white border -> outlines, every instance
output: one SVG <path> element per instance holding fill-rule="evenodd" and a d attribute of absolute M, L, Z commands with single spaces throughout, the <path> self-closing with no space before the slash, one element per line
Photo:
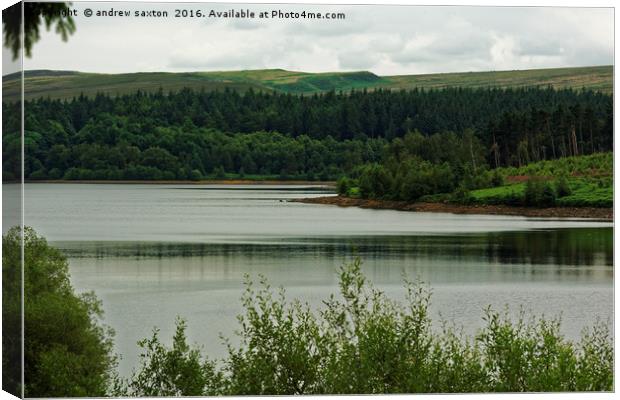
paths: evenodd
<path fill-rule="evenodd" d="M 616 2 L 612 0 L 594 0 L 590 1 L 576 0 L 555 0 L 523 1 L 507 0 L 503 1 L 481 0 L 468 1 L 458 0 L 439 1 L 435 0 L 416 1 L 412 0 L 402 0 L 398 1 L 390 0 L 379 1 L 359 0 L 308 0 L 270 1 L 248 0 L 242 1 L 224 0 L 206 2 L 194 1 L 194 3 L 204 3 L 263 4 L 267 3 L 276 4 L 292 4 L 347 5 L 361 4 L 374 5 L 425 5 L 444 6 L 448 5 L 461 6 L 502 6 L 541 7 L 545 6 L 566 7 L 609 7 L 614 8 L 614 16 Z M 553 394 L 474 394 L 408 395 L 383 395 L 378 397 L 385 400 L 408 399 L 454 399 L 456 395 L 458 399 L 487 399 L 491 400 L 507 398 L 514 399 L 537 399 L 541 398 L 569 400 L 576 399 L 610 399 L 616 397 L 614 393 L 555 393 Z M 614 177 L 618 176 L 620 169 L 617 159 L 616 133 L 618 126 L 618 119 L 614 117 Z M 614 327 L 618 326 L 618 298 L 615 294 L 616 273 L 614 275 Z M 618 254 L 615 250 L 620 241 L 616 234 L 615 223 L 614 225 L 614 266 L 620 265 Z M 618 115 L 618 105 L 615 101 L 616 85 L 616 72 L 614 68 L 614 116 Z M 335 399 L 343 396 L 303 396 L 308 399 Z M 614 181 L 614 216 L 616 212 L 616 206 L 618 199 L 618 192 Z M 256 400 L 265 398 L 260 396 L 230 397 L 248 400 Z M 15 3 L 11 0 L 0 0 L 3 9 Z M 618 387 L 619 377 L 617 361 L 615 367 L 615 388 Z M 15 398 L 5 392 L 0 392 L 0 400 Z M 168 0 L 160 3 L 192 3 L 192 1 Z M 346 396 L 347 399 L 363 399 L 371 396 Z M 614 50 L 618 41 L 618 31 L 614 30 Z M 619 359 L 620 352 L 616 344 L 615 351 L 615 360 Z M 81 0 L 73 3 L 97 2 L 92 0 Z M 135 0 L 131 2 L 152 2 L 145 0 Z M 616 65 L 616 52 L 614 51 L 614 67 Z M 282 398 L 293 398 L 293 396 L 278 396 Z M 0 209 L 2 204 L 0 188 Z M 127 2 L 113 0 L 112 2 Z M 2 92 L 0 84 L 0 98 Z"/>

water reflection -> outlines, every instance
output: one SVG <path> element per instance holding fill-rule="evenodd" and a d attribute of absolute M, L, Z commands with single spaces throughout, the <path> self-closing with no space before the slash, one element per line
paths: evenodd
<path fill-rule="evenodd" d="M 484 308 L 490 305 L 498 309 L 510 304 L 515 311 L 522 305 L 532 315 L 563 316 L 562 332 L 573 340 L 578 339 L 583 327 L 591 325 L 599 318 L 606 320 L 612 316 L 613 280 L 611 228 L 597 228 L 453 235 L 415 236 L 388 236 L 297 238 L 260 240 L 250 237 L 243 243 L 104 242 L 55 242 L 69 257 L 72 282 L 78 291 L 95 289 L 106 308 L 105 320 L 117 330 L 117 349 L 125 358 L 120 364 L 121 374 L 129 373 L 138 355 L 136 341 L 149 335 L 153 326 L 161 327 L 163 338 L 172 335 L 174 317 L 180 315 L 188 319 L 190 340 L 201 343 L 212 357 L 221 357 L 226 349 L 220 344 L 219 333 L 231 338 L 237 328 L 235 316 L 241 311 L 239 298 L 245 273 L 255 278 L 260 274 L 266 276 L 273 285 L 285 287 L 289 296 L 298 298 L 318 309 L 330 294 L 337 292 L 336 268 L 356 253 L 364 260 L 363 269 L 368 278 L 391 298 L 402 300 L 404 293 L 402 286 L 403 273 L 429 283 L 434 293 L 431 311 L 435 320 L 442 317 L 471 333 L 481 327 Z"/>
<path fill-rule="evenodd" d="M 220 345 L 219 332 L 230 337 L 237 327 L 235 317 L 241 310 L 239 301 L 244 274 L 267 276 L 272 284 L 285 286 L 288 294 L 319 308 L 326 297 L 337 291 L 336 269 L 357 254 L 364 260 L 363 270 L 371 281 L 395 300 L 403 297 L 402 281 L 403 273 L 430 283 L 434 293 L 431 311 L 471 331 L 480 326 L 483 309 L 489 305 L 501 307 L 507 304 L 532 310 L 532 315 L 563 315 L 562 331 L 574 339 L 598 318 L 607 319 L 613 317 L 613 224 L 600 222 L 484 215 L 462 215 L 345 208 L 287 202 L 291 198 L 321 196 L 323 188 L 254 185 L 245 187 L 177 185 L 26 185 L 26 222 L 69 256 L 71 282 L 78 292 L 94 290 L 103 303 L 106 322 L 117 331 L 115 347 L 125 357 L 120 364 L 122 374 L 128 373 L 139 355 L 136 341 L 149 335 L 154 325 L 162 329 L 162 338 L 171 336 L 177 314 L 187 318 L 189 340 L 205 346 L 209 353 L 218 357 L 225 349 Z M 7 193 L 18 194 L 16 185 L 6 185 Z"/>
<path fill-rule="evenodd" d="M 82 242 L 53 242 L 71 258 L 85 258 L 123 257 L 138 258 L 193 257 L 232 256 L 243 254 L 249 257 L 279 257 L 292 254 L 310 256 L 333 257 L 353 253 L 369 259 L 434 257 L 462 261 L 478 260 L 485 263 L 587 266 L 600 265 L 613 266 L 613 232 L 611 228 L 592 228 L 536 230 L 512 232 L 492 232 L 476 234 L 408 236 L 379 236 L 295 238 L 260 240 L 248 238 L 245 244 L 241 238 L 235 243 L 195 243 L 104 241 Z"/>
<path fill-rule="evenodd" d="M 377 283 L 399 283 L 404 272 L 432 283 L 497 282 L 529 281 L 534 282 L 580 281 L 585 282 L 611 282 L 613 275 L 613 234 L 610 228 L 589 228 L 585 229 L 563 229 L 452 235 L 295 238 L 263 240 L 249 239 L 247 243 L 222 243 L 116 242 L 53 242 L 70 257 L 75 279 L 94 268 L 100 275 L 123 276 L 134 271 L 143 279 L 156 281 L 170 279 L 178 275 L 193 278 L 189 284 L 228 281 L 238 283 L 246 272 L 262 273 L 288 285 L 293 281 L 303 284 L 333 284 L 336 269 L 344 261 L 356 255 L 363 259 L 366 271 Z"/>

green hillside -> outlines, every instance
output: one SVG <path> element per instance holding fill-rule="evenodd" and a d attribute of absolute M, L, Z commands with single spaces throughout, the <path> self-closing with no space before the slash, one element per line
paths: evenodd
<path fill-rule="evenodd" d="M 428 88 L 441 88 L 449 86 L 456 87 L 477 87 L 496 86 L 501 87 L 546 86 L 550 85 L 558 89 L 567 88 L 580 89 L 584 87 L 590 89 L 600 91 L 604 93 L 613 93 L 613 66 L 597 66 L 591 67 L 521 70 L 507 71 L 473 72 L 417 75 L 407 75 L 390 77 L 394 87 L 399 88 L 423 87 Z"/>
<path fill-rule="evenodd" d="M 397 89 L 461 87 L 497 87 L 552 86 L 556 88 L 587 88 L 607 93 L 613 92 L 613 66 L 597 66 L 591 67 L 507 71 L 451 73 L 390 76 L 378 76 L 368 71 L 333 73 L 311 73 L 288 71 L 280 69 L 215 72 L 194 72 L 174 73 L 152 72 L 120 74 L 107 74 L 42 70 L 26 72 L 25 90 L 27 99 L 43 97 L 60 98 L 69 98 L 83 94 L 89 97 L 99 92 L 114 95 L 134 92 L 139 89 L 145 91 L 154 91 L 160 88 L 166 91 L 190 87 L 197 90 L 221 90 L 228 88 L 243 91 L 250 89 L 259 90 L 273 90 L 288 93 L 309 94 L 332 90 L 371 89 L 380 88 Z M 4 101 L 17 101 L 20 91 L 19 74 L 12 74 L 3 77 Z"/>

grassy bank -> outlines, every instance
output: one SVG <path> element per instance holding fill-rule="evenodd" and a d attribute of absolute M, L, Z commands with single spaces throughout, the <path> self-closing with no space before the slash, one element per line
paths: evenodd
<path fill-rule="evenodd" d="M 592 207 L 611 208 L 613 205 L 613 184 L 611 178 L 595 181 L 589 179 L 579 178 L 567 179 L 570 190 L 569 194 L 557 197 L 554 206 L 561 207 Z M 527 183 L 516 183 L 493 188 L 483 189 L 471 191 L 467 200 L 470 204 L 491 205 L 524 205 L 526 196 Z M 557 185 L 557 180 L 551 180 L 551 184 L 556 183 Z"/>
<path fill-rule="evenodd" d="M 528 205 L 528 190 L 547 190 L 552 197 L 552 205 L 560 207 L 613 207 L 613 153 L 600 153 L 592 155 L 562 158 L 557 160 L 532 163 L 519 168 L 501 168 L 496 171 L 501 178 L 502 184 L 495 187 L 470 191 L 461 202 L 486 205 Z M 539 180 L 538 187 L 534 188 L 533 180 Z"/>
<path fill-rule="evenodd" d="M 399 184 L 398 177 L 407 176 L 407 171 L 391 179 L 385 169 L 376 166 L 368 168 L 356 179 L 342 178 L 337 185 L 341 199 L 326 199 L 325 203 L 345 205 L 347 197 L 371 208 L 390 208 L 406 210 L 430 209 L 419 204 L 441 203 L 444 207 L 430 207 L 431 211 L 438 210 L 499 214 L 565 216 L 583 217 L 585 213 L 578 210 L 582 207 L 586 214 L 594 214 L 598 219 L 602 215 L 610 215 L 613 204 L 613 152 L 582 156 L 566 157 L 558 159 L 527 164 L 518 168 L 513 167 L 492 169 L 481 168 L 473 174 L 465 175 L 461 180 L 446 186 L 456 189 L 450 192 L 440 190 L 443 181 L 454 177 L 454 173 L 445 164 L 429 167 L 429 163 L 417 162 L 431 171 Z M 401 197 L 408 191 L 419 194 L 408 200 Z M 416 161 L 406 165 L 408 171 L 416 172 Z M 608 210 L 601 213 L 593 210 L 597 208 Z"/>

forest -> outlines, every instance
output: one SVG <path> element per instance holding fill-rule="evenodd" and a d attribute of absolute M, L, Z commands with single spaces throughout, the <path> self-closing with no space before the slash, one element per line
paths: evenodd
<path fill-rule="evenodd" d="M 206 92 L 188 89 L 168 92 L 161 90 L 151 93 L 140 92 L 114 97 L 101 94 L 93 97 L 79 96 L 66 100 L 38 99 L 25 102 L 25 180 L 194 180 L 233 177 L 320 180 L 333 180 L 353 174 L 360 166 L 383 162 L 397 154 L 402 143 L 412 137 L 429 141 L 428 163 L 454 163 L 452 146 L 462 144 L 460 159 L 467 158 L 474 175 L 489 168 L 518 167 L 531 162 L 610 151 L 613 144 L 613 101 L 610 95 L 588 90 L 540 88 L 502 89 L 449 88 L 441 90 L 386 90 L 338 92 L 333 91 L 308 96 L 249 90 L 242 94 L 232 90 Z M 3 107 L 4 127 L 3 180 L 8 181 L 19 178 L 19 103 L 4 103 Z"/>

